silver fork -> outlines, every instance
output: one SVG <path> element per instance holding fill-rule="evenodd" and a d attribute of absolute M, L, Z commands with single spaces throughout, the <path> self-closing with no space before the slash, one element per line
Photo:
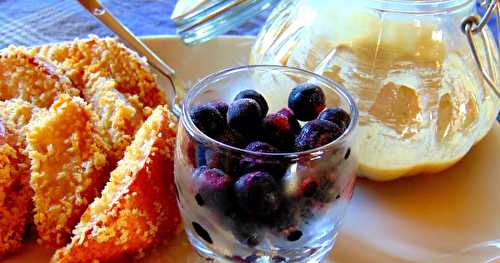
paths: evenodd
<path fill-rule="evenodd" d="M 175 71 L 166 63 L 160 58 L 137 37 L 117 19 L 97 0 L 78 0 L 79 3 L 91 14 L 101 22 L 109 29 L 116 34 L 119 38 L 140 55 L 146 58 L 148 63 L 162 75 L 167 78 L 172 92 L 175 98 L 170 102 L 171 108 L 173 113 L 179 116 L 181 112 L 177 96 L 179 95 L 176 91 L 176 86 Z"/>

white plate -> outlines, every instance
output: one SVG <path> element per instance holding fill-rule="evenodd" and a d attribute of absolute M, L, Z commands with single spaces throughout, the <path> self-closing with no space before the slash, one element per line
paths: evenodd
<path fill-rule="evenodd" d="M 492 130 L 481 142 L 477 144 L 465 158 L 453 167 L 440 174 L 419 176 L 397 180 L 392 182 L 378 183 L 362 179 L 358 180 L 352 202 L 337 242 L 331 255 L 326 262 L 483 262 L 496 256 L 500 259 L 500 246 L 496 251 L 491 247 L 462 254 L 458 253 L 465 248 L 482 241 L 500 239 L 500 163 L 497 159 L 500 155 L 500 126 L 496 123 Z M 245 64 L 254 39 L 247 37 L 224 37 L 193 47 L 185 47 L 177 37 L 147 37 L 146 42 L 178 72 L 178 79 L 188 87 L 205 75 L 226 67 Z M 201 261 L 195 254 L 183 236 L 179 237 L 146 256 L 145 262 L 189 263 Z M 32 243 L 27 246 L 22 253 L 9 258 L 4 262 L 45 262 L 49 260 L 51 252 Z"/>

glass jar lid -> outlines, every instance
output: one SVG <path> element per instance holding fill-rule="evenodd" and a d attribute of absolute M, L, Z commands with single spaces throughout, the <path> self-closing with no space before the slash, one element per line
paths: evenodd
<path fill-rule="evenodd" d="M 252 17 L 267 9 L 271 8 L 281 0 L 179 0 L 171 16 L 171 18 L 177 27 L 177 32 L 186 44 L 191 45 L 207 41 L 216 36 L 224 33 L 242 24 Z"/>

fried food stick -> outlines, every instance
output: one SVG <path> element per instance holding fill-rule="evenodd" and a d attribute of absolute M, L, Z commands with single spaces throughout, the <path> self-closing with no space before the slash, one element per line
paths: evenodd
<path fill-rule="evenodd" d="M 117 168 L 111 173 L 111 177 L 100 197 L 91 204 L 75 229 L 73 238 L 67 246 L 58 250 L 52 258 L 52 262 L 116 262 L 130 256 L 140 257 L 146 251 L 178 231 L 178 227 L 180 223 L 180 215 L 177 207 L 173 174 L 173 159 L 176 131 L 175 117 L 170 113 L 166 107 L 158 106 L 136 134 L 133 142 L 127 149 L 123 158 L 119 163 Z"/>
<path fill-rule="evenodd" d="M 0 100 L 6 100 L 16 98 L 22 99 L 30 102 L 39 107 L 45 108 L 50 106 L 54 100 L 57 94 L 65 93 L 74 96 L 78 96 L 81 92 L 76 88 L 72 84 L 64 75 L 57 74 L 54 66 L 22 48 L 11 46 L 0 53 Z"/>
<path fill-rule="evenodd" d="M 31 217 L 32 203 L 31 199 L 32 193 L 29 183 L 29 161 L 17 144 L 18 139 L 13 127 L 0 120 L 0 259 L 7 254 L 17 251 L 21 247 L 27 224 Z"/>
<path fill-rule="evenodd" d="M 95 116 L 88 105 L 80 98 L 61 94 L 48 111 L 30 122 L 27 134 L 27 150 L 31 163 L 31 176 L 30 183 L 34 193 L 35 214 L 34 219 L 40 242 L 53 247 L 61 247 L 69 241 L 72 230 L 87 207 L 101 191 L 109 177 L 108 163 L 102 140 L 93 125 Z"/>
<path fill-rule="evenodd" d="M 149 69 L 144 59 L 142 59 L 134 52 L 127 48 L 122 44 L 111 38 L 99 38 L 91 35 L 89 39 L 81 40 L 76 40 L 72 42 L 53 45 L 42 46 L 36 50 L 38 55 L 52 62 L 68 76 L 76 86 L 83 90 L 87 87 L 90 79 L 97 76 L 114 80 L 117 84 L 116 89 L 120 92 L 126 95 L 137 95 L 141 103 L 145 106 L 153 108 L 166 102 L 164 93 L 157 84 L 154 76 Z"/>
<path fill-rule="evenodd" d="M 141 104 L 136 95 L 127 97 L 116 89 L 117 85 L 116 81 L 107 78 L 98 77 L 88 82 L 88 86 L 84 91 L 84 95 L 86 99 L 99 116 L 97 121 L 96 126 L 102 135 L 112 156 L 113 164 L 122 159 L 126 148 L 132 141 L 135 133 L 143 123 L 146 117 Z"/>
<path fill-rule="evenodd" d="M 116 162 L 122 158 L 126 147 L 130 144 L 135 133 L 156 106 L 166 104 L 165 94 L 156 83 L 154 75 L 150 71 L 144 60 L 125 46 L 110 38 L 99 38 L 91 36 L 89 39 L 72 41 L 74 42 L 46 46 L 36 49 L 37 54 L 57 65 L 60 74 L 68 75 L 71 80 L 82 92 L 84 98 L 96 112 L 98 116 L 97 128 L 103 136 Z"/>

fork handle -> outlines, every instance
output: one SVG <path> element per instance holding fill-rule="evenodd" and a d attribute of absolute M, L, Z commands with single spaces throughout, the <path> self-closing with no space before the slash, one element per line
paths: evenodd
<path fill-rule="evenodd" d="M 77 0 L 88 12 L 99 20 L 113 32 L 123 41 L 139 54 L 147 59 L 148 63 L 157 70 L 169 80 L 171 85 L 173 94 L 177 96 L 176 88 L 174 82 L 175 71 L 151 50 L 127 28 L 117 19 L 97 0 Z M 176 115 L 180 115 L 180 107 L 175 100 L 172 102 L 173 111 Z"/>

